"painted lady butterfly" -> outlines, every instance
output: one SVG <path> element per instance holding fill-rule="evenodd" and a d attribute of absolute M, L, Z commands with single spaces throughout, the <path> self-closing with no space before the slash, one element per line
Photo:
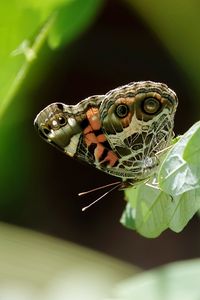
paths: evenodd
<path fill-rule="evenodd" d="M 97 95 L 89 97 L 83 100 L 76 105 L 67 105 L 59 102 L 51 104 L 42 110 L 37 116 L 34 123 L 41 137 L 69 156 L 80 159 L 94 166 L 100 170 L 122 179 L 122 186 L 134 185 L 136 183 L 148 179 L 155 171 L 159 163 L 159 152 L 168 147 L 173 136 L 174 117 L 178 102 L 176 94 L 164 84 L 148 81 L 142 81 L 140 82 L 135 82 L 122 86 L 110 91 L 104 95 Z"/>

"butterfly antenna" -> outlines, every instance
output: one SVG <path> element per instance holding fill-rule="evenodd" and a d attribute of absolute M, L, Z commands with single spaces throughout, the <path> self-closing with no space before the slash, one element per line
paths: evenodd
<path fill-rule="evenodd" d="M 106 185 L 95 188 L 84 192 L 79 193 L 78 196 L 82 196 L 96 191 L 102 189 L 115 185 L 117 185 L 121 183 L 120 181 L 112 183 Z"/>
<path fill-rule="evenodd" d="M 121 186 L 121 182 L 117 182 L 119 183 L 116 185 L 108 191 L 106 192 L 94 201 L 87 206 L 84 207 L 83 206 L 82 211 L 84 211 L 96 203 L 103 198 L 108 194 L 112 192 L 112 191 L 116 189 L 120 186 Z M 109 186 L 108 184 L 107 186 Z"/>

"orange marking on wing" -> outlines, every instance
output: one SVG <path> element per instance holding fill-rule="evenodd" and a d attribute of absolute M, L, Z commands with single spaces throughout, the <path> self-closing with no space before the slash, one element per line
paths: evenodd
<path fill-rule="evenodd" d="M 86 112 L 86 116 L 89 122 L 89 124 L 84 130 L 84 140 L 86 144 L 88 147 L 92 144 L 96 144 L 96 147 L 94 151 L 95 160 L 100 161 L 101 158 L 103 154 L 105 147 L 101 143 L 106 141 L 107 140 L 105 135 L 100 133 L 97 137 L 92 131 L 97 130 L 101 129 L 101 123 L 99 114 L 99 110 L 96 108 L 91 108 Z M 107 162 L 110 167 L 114 166 L 118 158 L 117 156 L 112 150 L 108 151 L 107 155 L 104 160 L 99 163 L 102 163 Z"/>
<path fill-rule="evenodd" d="M 132 116 L 132 115 L 129 111 L 129 113 L 125 118 L 121 119 L 122 126 L 125 128 L 129 126 L 131 122 Z"/>
<path fill-rule="evenodd" d="M 101 157 L 105 148 L 104 146 L 99 143 L 98 143 L 96 148 L 95 149 L 94 153 L 95 157 L 95 158 L 98 162 Z"/>
<path fill-rule="evenodd" d="M 85 134 L 89 133 L 93 131 L 91 126 L 89 125 L 84 129 L 83 133 Z"/>
<path fill-rule="evenodd" d="M 118 161 L 118 157 L 117 156 L 114 152 L 110 150 L 104 160 L 100 162 L 103 163 L 108 162 L 109 166 L 112 167 L 115 165 L 116 161 Z"/>
<path fill-rule="evenodd" d="M 112 151 L 109 151 L 107 155 L 106 160 L 109 161 L 109 165 L 112 167 L 116 162 L 118 159 L 117 155 Z"/>
<path fill-rule="evenodd" d="M 85 137 L 84 139 L 87 146 L 89 146 L 93 143 L 98 144 L 97 138 L 94 133 L 90 132 L 92 133 L 88 133 Z"/>
<path fill-rule="evenodd" d="M 101 123 L 100 119 L 99 110 L 98 108 L 93 108 L 89 109 L 86 113 L 86 115 L 90 124 L 91 128 L 94 130 L 99 130 L 101 127 Z"/>
<path fill-rule="evenodd" d="M 97 140 L 99 143 L 107 141 L 106 140 L 106 138 L 104 134 L 100 134 L 97 136 Z"/>
<path fill-rule="evenodd" d="M 106 162 L 108 162 L 108 165 L 111 167 L 113 167 L 118 159 L 117 155 L 112 151 L 110 150 L 107 154 L 107 155 L 104 160 L 100 162 L 102 164 Z M 99 161 L 104 151 L 105 147 L 99 143 L 98 143 L 96 148 L 95 149 L 94 153 L 95 157 L 96 160 Z"/>

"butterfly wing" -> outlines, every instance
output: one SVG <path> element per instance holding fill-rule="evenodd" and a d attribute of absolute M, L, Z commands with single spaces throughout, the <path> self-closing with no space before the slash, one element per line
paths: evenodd
<path fill-rule="evenodd" d="M 139 181 L 149 177 L 149 175 L 157 168 L 158 161 L 156 153 L 167 147 L 172 136 L 173 132 L 173 122 L 177 104 L 177 99 L 176 94 L 165 85 L 161 83 L 155 83 L 150 81 L 133 83 L 123 86 L 109 92 L 105 95 L 90 97 L 80 102 L 76 105 L 68 105 L 61 103 L 54 103 L 49 105 L 38 114 L 34 122 L 37 129 L 42 138 L 71 157 L 77 158 L 92 165 L 101 170 L 111 175 L 119 177 L 125 180 L 130 178 L 134 181 Z"/>
<path fill-rule="evenodd" d="M 77 158 L 101 169 L 101 165 L 103 166 L 104 162 L 109 160 L 112 167 L 117 159 L 117 157 L 111 150 L 102 131 L 99 110 L 100 104 L 104 96 L 92 96 L 80 102 L 76 105 L 67 105 L 59 102 L 51 104 L 42 110 L 37 116 L 34 122 L 34 124 L 40 135 L 43 139 L 71 157 Z"/>
<path fill-rule="evenodd" d="M 147 81 L 145 82 L 134 82 L 111 91 L 106 94 L 100 106 L 100 117 L 103 131 L 107 141 L 118 158 L 118 163 L 114 166 L 108 166 L 107 173 L 124 178 L 131 178 L 135 181 L 139 181 L 147 178 L 154 172 L 159 162 L 157 153 L 166 148 L 169 144 L 173 135 L 174 116 L 178 102 L 176 94 L 164 84 Z"/>

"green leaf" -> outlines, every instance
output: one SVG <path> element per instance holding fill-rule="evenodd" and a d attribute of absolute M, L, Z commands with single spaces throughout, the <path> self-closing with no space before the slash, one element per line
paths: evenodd
<path fill-rule="evenodd" d="M 0 13 L 0 30 L 1 36 L 0 59 L 1 70 L 0 71 L 0 118 L 1 118 L 14 96 L 15 96 L 28 72 L 32 63 L 38 59 L 39 51 L 44 43 L 49 38 L 49 43 L 53 48 L 70 42 L 88 26 L 95 16 L 103 0 L 53 0 L 38 1 L 30 0 L 26 1 L 24 0 L 18 1 L 10 0 L 12 1 L 2 2 Z"/>
<path fill-rule="evenodd" d="M 77 1 L 77 0 L 71 2 L 68 6 L 64 6 L 57 10 L 57 16 L 56 20 L 52 29 L 49 33 L 48 41 L 51 48 L 55 48 L 59 46 L 70 42 L 82 32 L 83 32 L 88 25 L 93 21 L 103 2 L 102 0 L 91 0 Z"/>
<path fill-rule="evenodd" d="M 163 267 L 158 268 L 152 271 L 148 271 L 137 275 L 130 279 L 126 280 L 120 284 L 115 288 L 113 297 L 110 297 L 109 300 L 131 300 L 135 299 L 146 300 L 146 299 L 151 300 L 176 300 L 180 299 L 185 300 L 195 300 L 200 299 L 200 290 L 199 286 L 200 270 L 200 259 L 195 259 L 195 260 L 180 262 L 173 263 Z"/>
<path fill-rule="evenodd" d="M 200 162 L 200 154 L 199 156 L 200 150 L 200 122 L 198 122 L 193 126 L 197 127 L 196 126 L 198 127 L 197 130 L 195 130 L 193 134 L 189 140 L 184 150 L 183 156 L 184 160 L 185 160 L 188 162 L 193 161 L 191 162 L 195 164 L 199 164 Z"/>
<path fill-rule="evenodd" d="M 146 237 L 150 238 L 154 238 L 160 235 L 162 232 L 168 228 L 176 232 L 180 232 L 187 224 L 200 207 L 200 189 L 195 189 L 177 196 L 172 197 L 160 190 L 150 186 L 142 184 L 135 188 L 130 188 L 125 191 L 126 199 L 127 197 L 128 202 L 120 220 L 123 225 L 130 229 L 135 230 L 140 234 Z"/>
<path fill-rule="evenodd" d="M 200 162 L 197 158 L 194 160 L 194 153 L 196 158 L 197 157 L 196 152 L 191 149 L 196 142 L 199 136 L 200 126 L 200 122 L 197 122 L 186 132 L 169 152 L 164 161 L 161 167 L 158 175 L 159 187 L 164 191 L 169 194 L 173 196 L 179 195 L 183 193 L 200 187 L 200 181 L 199 183 L 200 173 L 200 165 L 196 162 Z M 190 147 L 186 149 L 186 146 L 190 141 Z"/>
<path fill-rule="evenodd" d="M 126 207 L 125 211 L 122 216 L 121 220 L 122 224 L 129 228 L 134 229 L 143 236 L 151 238 L 159 236 L 162 231 L 168 227 L 169 219 L 173 212 L 175 204 L 176 203 L 172 202 L 170 196 L 160 190 L 154 188 L 146 185 L 142 184 L 134 188 L 130 188 L 125 191 L 125 195 L 129 202 Z M 130 219 L 133 215 L 132 220 Z M 133 225 L 131 228 L 131 223 Z"/>
<path fill-rule="evenodd" d="M 135 217 L 136 212 L 136 208 L 131 206 L 132 205 L 128 202 L 124 211 L 121 217 L 120 222 L 125 226 L 130 229 L 136 230 Z"/>
<path fill-rule="evenodd" d="M 173 197 L 173 201 L 176 202 L 176 207 L 174 211 L 170 221 L 169 222 L 169 228 L 174 231 L 178 232 L 182 231 L 189 221 L 198 210 L 199 210 L 200 206 L 200 190 L 199 188 L 197 189 L 191 190 L 178 196 Z"/>

